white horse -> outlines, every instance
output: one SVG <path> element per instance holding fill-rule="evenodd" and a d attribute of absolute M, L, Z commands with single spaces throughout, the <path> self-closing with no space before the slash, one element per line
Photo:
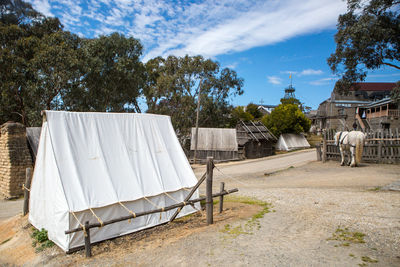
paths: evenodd
<path fill-rule="evenodd" d="M 342 132 L 337 132 L 335 135 L 335 145 L 339 146 L 340 150 L 341 158 L 341 165 L 343 166 L 345 162 L 345 156 L 346 152 L 350 152 L 350 158 L 349 165 L 352 167 L 358 166 L 356 165 L 361 162 L 362 155 L 363 151 L 363 147 L 365 142 L 365 134 L 360 131 L 344 131 Z"/>

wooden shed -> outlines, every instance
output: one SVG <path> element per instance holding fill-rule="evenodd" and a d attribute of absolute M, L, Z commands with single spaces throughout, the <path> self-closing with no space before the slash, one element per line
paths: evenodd
<path fill-rule="evenodd" d="M 237 134 L 238 150 L 239 158 L 244 159 L 251 159 L 264 157 L 272 155 L 275 153 L 275 144 L 278 140 L 268 129 L 265 125 L 258 121 L 253 121 L 245 122 L 241 121 L 236 128 Z"/>
<path fill-rule="evenodd" d="M 238 160 L 238 147 L 236 133 L 236 128 L 198 128 L 198 140 L 196 156 L 196 161 L 205 162 L 208 157 L 213 157 L 215 162 Z M 192 128 L 191 142 L 190 153 L 190 160 L 192 161 L 194 158 L 194 152 L 196 148 L 196 128 Z"/>

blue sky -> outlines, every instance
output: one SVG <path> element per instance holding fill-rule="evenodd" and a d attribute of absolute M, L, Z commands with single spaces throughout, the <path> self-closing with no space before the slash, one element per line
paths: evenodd
<path fill-rule="evenodd" d="M 30 0 L 34 8 L 46 15 L 59 17 L 66 30 L 85 37 L 93 37 L 109 34 L 116 31 L 140 39 L 144 47 L 143 61 L 159 56 L 178 55 L 199 55 L 219 61 L 222 67 L 230 67 L 237 71 L 238 75 L 244 79 L 244 95 L 231 99 L 233 105 L 246 105 L 250 103 L 279 104 L 279 99 L 284 95 L 284 88 L 290 84 L 289 73 L 292 73 L 293 85 L 296 89 L 296 96 L 306 105 L 316 109 L 321 102 L 329 97 L 336 80 L 325 61 L 335 49 L 334 36 L 336 28 L 337 17 L 346 11 L 346 3 L 341 0 L 169 0 L 63 0 L 56 1 L 46 0 Z M 400 79 L 400 72 L 388 67 L 369 73 L 368 82 L 394 82 Z"/>

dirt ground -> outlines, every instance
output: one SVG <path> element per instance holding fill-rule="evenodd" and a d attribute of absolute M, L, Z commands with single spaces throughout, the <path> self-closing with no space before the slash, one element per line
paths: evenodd
<path fill-rule="evenodd" d="M 249 175 L 243 174 L 239 177 L 230 175 L 220 175 L 215 177 L 215 190 L 219 190 L 219 182 L 224 181 L 228 189 L 236 187 L 240 190 L 237 194 L 248 200 L 254 198 L 271 204 L 270 212 L 263 216 L 253 216 L 260 213 L 260 206 L 235 202 L 226 202 L 227 210 L 221 215 L 215 214 L 216 223 L 211 226 L 206 226 L 204 215 L 198 214 L 176 222 L 94 245 L 92 259 L 85 259 L 82 251 L 67 256 L 55 247 L 36 254 L 30 244 L 29 231 L 23 218 L 15 217 L 0 223 L 0 263 L 35 265 L 134 266 L 332 266 L 400 266 L 400 192 L 383 190 L 384 186 L 400 180 L 400 165 L 376 165 L 364 164 L 358 168 L 342 167 L 336 162 L 312 162 L 305 165 L 262 173 L 258 169 L 256 174 L 248 170 Z M 24 260 L 16 261 L 12 254 L 23 250 Z M 231 173 L 228 167 L 221 167 L 224 173 Z M 23 248 L 16 246 L 21 243 L 25 244 Z"/>

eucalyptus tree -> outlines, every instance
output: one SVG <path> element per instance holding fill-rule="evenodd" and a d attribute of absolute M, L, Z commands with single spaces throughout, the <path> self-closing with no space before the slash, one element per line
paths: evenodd
<path fill-rule="evenodd" d="M 195 126 L 196 108 L 196 104 L 201 97 L 200 116 L 199 125 L 203 127 L 225 127 L 229 126 L 230 118 L 232 107 L 229 103 L 230 98 L 243 93 L 243 79 L 239 78 L 236 72 L 228 68 L 220 69 L 219 63 L 210 59 L 205 59 L 201 56 L 186 56 L 182 57 L 170 56 L 165 59 L 160 57 L 149 60 L 146 64 L 146 73 L 147 77 L 144 92 L 148 107 L 148 112 L 162 114 L 170 115 L 175 128 L 180 135 L 187 135 L 191 127 Z"/>
<path fill-rule="evenodd" d="M 373 0 L 369 1 L 357 0 L 347 0 L 347 13 L 339 15 L 337 27 L 338 31 L 335 36 L 336 48 L 335 52 L 327 60 L 332 71 L 340 76 L 335 86 L 336 90 L 341 93 L 346 93 L 351 85 L 355 82 L 365 80 L 367 74 L 367 70 L 373 70 L 385 66 L 399 70 L 400 50 L 400 0 Z"/>
<path fill-rule="evenodd" d="M 97 38 L 85 40 L 83 48 L 85 60 L 85 69 L 82 81 L 83 82 L 82 101 L 79 108 L 85 110 L 122 112 L 120 111 L 141 112 L 138 102 L 144 83 L 145 76 L 144 71 L 144 66 L 140 59 L 142 52 L 142 46 L 139 40 L 132 37 L 128 38 L 118 33 L 114 33 L 108 36 L 101 36 Z"/>

